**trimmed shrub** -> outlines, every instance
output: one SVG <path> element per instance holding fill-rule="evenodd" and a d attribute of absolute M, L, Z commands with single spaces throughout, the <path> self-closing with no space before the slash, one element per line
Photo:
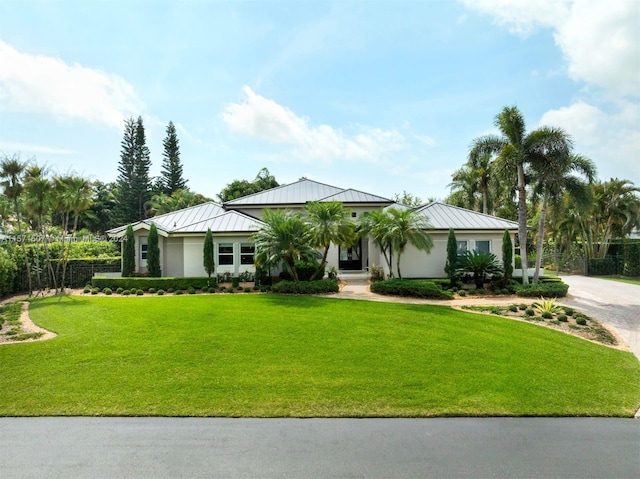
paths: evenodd
<path fill-rule="evenodd" d="M 161 296 L 165 294 L 165 291 L 163 289 L 159 289 L 157 292 L 157 295 Z"/>
<path fill-rule="evenodd" d="M 575 318 L 576 324 L 584 326 L 588 323 L 587 322 L 586 318 L 582 317 Z"/>
<path fill-rule="evenodd" d="M 189 292 L 187 293 L 192 295 L 196 293 L 196 291 L 194 287 L 189 287 L 187 291 L 187 292 Z"/>
<path fill-rule="evenodd" d="M 100 288 L 109 287 L 113 289 L 120 287 L 124 289 L 139 289 L 148 290 L 149 288 L 162 289 L 166 291 L 170 289 L 188 289 L 189 287 L 200 288 L 207 287 L 208 277 L 186 277 L 182 278 L 166 277 L 157 278 L 147 277 L 108 278 L 108 277 L 92 277 L 92 286 Z M 211 285 L 215 285 L 215 278 L 211 278 Z"/>
<path fill-rule="evenodd" d="M 232 287 L 235 289 L 239 288 L 240 278 L 238 277 L 233 277 L 231 283 L 232 283 Z"/>
<path fill-rule="evenodd" d="M 566 315 L 565 314 L 561 314 L 556 318 L 561 322 L 568 322 L 568 319 Z"/>
<path fill-rule="evenodd" d="M 509 312 L 510 311 L 513 312 L 517 312 L 518 310 L 518 306 L 513 304 L 508 307 Z"/>
<path fill-rule="evenodd" d="M 112 290 L 109 288 L 105 288 L 104 287 L 103 292 L 106 295 L 110 295 L 112 294 Z"/>
<path fill-rule="evenodd" d="M 92 288 L 91 290 L 91 294 L 94 295 L 98 294 L 101 290 L 98 288 Z"/>
<path fill-rule="evenodd" d="M 555 282 L 524 285 L 518 285 L 516 289 L 516 294 L 521 297 L 542 297 L 551 298 L 566 297 L 568 290 L 568 285 L 560 281 L 559 282 Z"/>
<path fill-rule="evenodd" d="M 541 313 L 541 316 L 546 319 L 551 319 L 553 318 L 553 314 L 548 311 L 545 311 Z"/>
<path fill-rule="evenodd" d="M 430 281 L 421 280 L 395 279 L 375 282 L 371 284 L 371 291 L 379 294 L 397 296 L 424 298 L 437 299 L 453 299 L 453 294 L 448 291 L 443 291 L 440 286 Z"/>
<path fill-rule="evenodd" d="M 118 287 L 116 290 L 117 295 L 118 294 L 122 294 L 124 290 L 122 287 Z"/>
<path fill-rule="evenodd" d="M 525 311 L 525 315 L 530 316 L 530 317 L 535 315 L 535 311 L 533 309 L 529 308 L 528 307 Z"/>
<path fill-rule="evenodd" d="M 141 289 L 137 289 L 136 291 L 136 295 L 140 296 L 144 294 L 144 291 Z"/>
<path fill-rule="evenodd" d="M 284 280 L 279 282 L 271 287 L 271 290 L 276 293 L 293 294 L 319 294 L 334 293 L 339 291 L 338 282 L 334 279 L 322 279 L 324 280 L 310 281 L 300 281 L 296 282 Z"/>
<path fill-rule="evenodd" d="M 167 291 L 167 293 L 171 294 L 174 293 L 175 290 L 172 288 L 168 288 Z"/>
<path fill-rule="evenodd" d="M 518 305 L 519 310 L 525 311 L 528 307 L 526 304 L 522 303 Z"/>
<path fill-rule="evenodd" d="M 458 293 L 459 296 L 462 297 L 466 297 L 467 293 L 466 290 L 459 290 Z"/>
<path fill-rule="evenodd" d="M 156 289 L 152 287 L 153 288 L 149 288 L 148 291 L 151 295 L 152 294 L 156 293 Z"/>
<path fill-rule="evenodd" d="M 175 295 L 181 295 L 183 294 L 183 290 L 179 289 L 175 291 Z"/>
<path fill-rule="evenodd" d="M 130 295 L 131 291 L 130 293 L 130 290 L 126 289 L 122 291 L 122 295 L 126 296 Z"/>
<path fill-rule="evenodd" d="M 83 292 L 84 293 L 86 294 L 91 292 L 92 287 L 89 285 L 88 285 L 84 287 Z"/>
<path fill-rule="evenodd" d="M 575 314 L 575 310 L 573 308 L 569 307 L 563 307 L 563 309 L 566 315 L 568 316 L 572 316 Z"/>

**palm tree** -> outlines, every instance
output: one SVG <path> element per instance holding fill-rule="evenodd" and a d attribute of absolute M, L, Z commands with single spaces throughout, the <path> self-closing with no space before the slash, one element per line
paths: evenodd
<path fill-rule="evenodd" d="M 22 231 L 20 209 L 20 197 L 23 190 L 23 186 L 21 182 L 21 177 L 25 169 L 25 163 L 21 162 L 18 157 L 14 155 L 10 158 L 5 156 L 0 165 L 0 177 L 3 179 L 2 184 L 5 196 L 13 203 L 17 225 L 19 238 L 22 247 L 27 274 L 28 288 L 30 297 L 32 293 L 31 268 L 26 249 L 25 240 Z"/>
<path fill-rule="evenodd" d="M 464 192 L 461 196 L 465 198 L 465 204 L 459 205 L 469 209 L 478 210 L 485 214 L 489 214 L 493 210 L 494 198 L 497 196 L 500 185 L 493 171 L 493 156 L 487 152 L 476 155 L 470 155 L 467 163 L 453 173 L 452 177 L 452 181 L 449 185 L 453 193 L 460 191 Z M 478 199 L 481 203 L 481 209 L 479 208 Z"/>
<path fill-rule="evenodd" d="M 496 116 L 494 124 L 500 131 L 501 135 L 488 135 L 477 138 L 473 141 L 469 157 L 473 160 L 484 154 L 496 154 L 496 170 L 507 180 L 511 180 L 515 177 L 516 188 L 518 192 L 518 235 L 522 260 L 523 276 L 523 283 L 528 285 L 528 266 L 526 246 L 527 234 L 527 210 L 525 169 L 531 162 L 536 155 L 556 155 L 569 154 L 571 145 L 569 137 L 562 129 L 546 127 L 539 128 L 527 134 L 524 118 L 516 106 L 506 107 Z"/>
<path fill-rule="evenodd" d="M 299 278 L 296 268 L 296 261 L 302 260 L 307 261 L 317 259 L 319 253 L 312 247 L 314 235 L 309 225 L 300 215 L 288 210 L 265 210 L 262 220 L 265 224 L 260 230 L 251 236 L 251 240 L 255 243 L 255 255 L 254 260 L 257 267 L 263 266 L 274 267 L 282 263 L 285 269 L 290 273 L 293 280 L 298 282 Z"/>
<path fill-rule="evenodd" d="M 350 210 L 343 208 L 342 202 L 333 201 L 329 202 L 312 202 L 307 204 L 306 209 L 308 215 L 307 220 L 313 232 L 314 246 L 323 249 L 321 264 L 317 271 L 312 275 L 311 280 L 315 279 L 319 274 L 323 274 L 327 263 L 327 257 L 330 246 L 333 244 L 344 246 L 350 246 L 355 240 L 355 224 L 351 219 Z"/>
<path fill-rule="evenodd" d="M 596 165 L 589 159 L 580 155 L 550 155 L 534 155 L 531 164 L 533 194 L 542 198 L 542 204 L 540 210 L 537 240 L 535 271 L 533 279 L 534 284 L 538 282 L 542 256 L 546 215 L 548 206 L 555 207 L 559 204 L 565 191 L 570 193 L 575 201 L 585 204 L 589 200 L 588 185 L 593 182 L 596 174 Z M 576 174 L 586 177 L 586 181 L 575 175 Z"/>
<path fill-rule="evenodd" d="M 429 234 L 425 230 L 431 227 L 428 219 L 411 209 L 406 209 L 388 208 L 387 213 L 390 217 L 390 230 L 389 235 L 393 249 L 396 253 L 396 264 L 399 278 L 402 279 L 400 264 L 401 257 L 407 245 L 410 244 L 419 250 L 429 253 L 433 246 L 433 242 Z"/>
<path fill-rule="evenodd" d="M 383 255 L 389 271 L 389 277 L 393 278 L 393 271 L 392 252 L 393 246 L 390 234 L 391 229 L 390 224 L 390 217 L 385 210 L 374 210 L 364 213 L 360 218 L 358 224 L 358 228 L 361 236 L 369 236 L 380 249 Z"/>

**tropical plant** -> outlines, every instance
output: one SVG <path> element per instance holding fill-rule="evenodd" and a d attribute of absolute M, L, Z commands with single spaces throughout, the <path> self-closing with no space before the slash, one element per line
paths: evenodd
<path fill-rule="evenodd" d="M 390 218 L 386 211 L 380 210 L 374 210 L 369 212 L 365 212 L 359 219 L 358 224 L 358 228 L 361 236 L 369 236 L 379 248 L 386 262 L 389 273 L 389 278 L 393 277 L 392 250 L 392 245 L 390 233 L 391 228 L 390 223 Z"/>
<path fill-rule="evenodd" d="M 555 299 L 546 299 L 542 297 L 540 301 L 536 301 L 531 305 L 534 310 L 540 314 L 548 313 L 549 314 L 555 314 L 559 313 L 562 309 L 559 305 L 556 304 Z"/>
<path fill-rule="evenodd" d="M 26 166 L 16 155 L 9 157 L 5 156 L 0 165 L 0 175 L 5 196 L 13 203 L 19 239 L 21 245 L 27 273 L 28 289 L 28 295 L 31 296 L 32 292 L 32 283 L 30 262 L 26 252 L 25 240 L 23 234 L 21 221 L 20 198 L 23 188 L 21 178 Z"/>
<path fill-rule="evenodd" d="M 496 256 L 492 253 L 476 250 L 472 251 L 466 251 L 459 256 L 458 261 L 458 271 L 461 273 L 472 273 L 476 289 L 482 289 L 486 281 L 492 276 L 496 274 L 501 274 L 503 270 Z"/>
<path fill-rule="evenodd" d="M 213 236 L 210 228 L 208 228 L 205 236 L 203 248 L 203 265 L 206 272 L 208 276 L 207 286 L 210 286 L 210 282 L 211 276 L 215 271 L 215 264 L 214 251 Z"/>
<path fill-rule="evenodd" d="M 528 276 L 526 272 L 528 268 L 527 253 L 527 212 L 526 185 L 525 169 L 538 155 L 561 156 L 569 153 L 571 145 L 567 134 L 560 128 L 541 127 L 527 134 L 524 119 L 517 107 L 513 106 L 504 108 L 496 117 L 494 123 L 501 135 L 489 135 L 477 138 L 473 142 L 469 157 L 472 162 L 482 155 L 496 155 L 495 171 L 499 173 L 503 181 L 513 183 L 518 193 L 518 235 L 523 267 L 523 283 L 528 284 Z"/>
<path fill-rule="evenodd" d="M 425 230 L 431 227 L 428 219 L 415 211 L 410 209 L 387 208 L 386 212 L 390 217 L 390 227 L 389 236 L 393 249 L 396 254 L 396 265 L 399 279 L 402 279 L 400 265 L 401 257 L 404 252 L 407 245 L 409 244 L 419 250 L 424 251 L 428 254 L 434 245 L 431 236 Z"/>
<path fill-rule="evenodd" d="M 250 237 L 255 245 L 255 255 L 254 259 L 256 266 L 276 267 L 281 264 L 290 275 L 295 282 L 299 280 L 296 268 L 296 261 L 305 261 L 314 260 L 319 257 L 319 253 L 313 247 L 313 232 L 308 224 L 300 215 L 288 210 L 264 210 L 263 220 L 264 226 Z"/>
<path fill-rule="evenodd" d="M 126 277 L 130 276 L 134 273 L 136 268 L 135 263 L 136 253 L 134 232 L 131 224 L 128 224 L 125 235 L 123 239 L 122 254 L 122 276 Z"/>
<path fill-rule="evenodd" d="M 355 230 L 355 224 L 351 219 L 350 209 L 345 209 L 342 203 L 337 201 L 331 201 L 327 202 L 314 202 L 308 203 L 306 207 L 307 215 L 307 220 L 312 230 L 313 236 L 313 246 L 323 249 L 320 266 L 310 279 L 313 280 L 324 273 L 327 262 L 327 257 L 329 249 L 332 244 L 343 246 L 350 246 L 354 242 L 356 237 Z"/>

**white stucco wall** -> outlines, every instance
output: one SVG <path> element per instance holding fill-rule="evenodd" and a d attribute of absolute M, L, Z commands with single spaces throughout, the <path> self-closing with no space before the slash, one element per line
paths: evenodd
<path fill-rule="evenodd" d="M 183 241 L 183 237 L 169 237 L 167 238 L 163 238 L 164 242 L 164 253 L 161 257 L 163 262 L 162 267 L 162 272 L 163 276 L 178 277 L 184 277 L 184 262 Z"/>

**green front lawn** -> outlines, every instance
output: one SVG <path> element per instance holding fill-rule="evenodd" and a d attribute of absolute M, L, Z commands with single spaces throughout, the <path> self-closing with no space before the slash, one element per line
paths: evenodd
<path fill-rule="evenodd" d="M 359 416 L 576 415 L 632 416 L 640 405 L 640 362 L 632 355 L 537 326 L 498 317 L 457 311 L 446 307 L 396 304 L 268 294 L 158 297 L 89 297 L 71 296 L 33 301 L 30 314 L 36 323 L 59 334 L 51 341 L 0 346 L 0 415 L 165 415 L 188 416 Z"/>
<path fill-rule="evenodd" d="M 595 276 L 596 278 L 609 280 L 614 281 L 621 282 L 629 284 L 640 285 L 640 278 L 635 278 L 624 276 Z"/>

